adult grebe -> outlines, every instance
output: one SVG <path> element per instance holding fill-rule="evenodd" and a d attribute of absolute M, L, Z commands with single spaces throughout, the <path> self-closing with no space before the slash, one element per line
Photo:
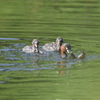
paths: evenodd
<path fill-rule="evenodd" d="M 82 53 L 80 54 L 76 57 L 70 50 L 71 50 L 71 47 L 69 43 L 64 43 L 60 48 L 60 52 L 61 58 L 66 58 L 67 56 L 66 50 L 69 54 L 70 52 L 70 58 L 75 59 L 75 58 L 82 59 L 85 57 L 85 52 L 84 51 L 80 52 Z"/>
<path fill-rule="evenodd" d="M 67 57 L 67 53 L 70 53 L 71 52 L 71 45 L 69 43 L 64 43 L 64 44 L 62 44 L 62 46 L 60 47 L 60 51 L 59 51 L 61 55 L 61 58 L 66 58 Z M 67 52 L 67 53 L 66 52 Z"/>

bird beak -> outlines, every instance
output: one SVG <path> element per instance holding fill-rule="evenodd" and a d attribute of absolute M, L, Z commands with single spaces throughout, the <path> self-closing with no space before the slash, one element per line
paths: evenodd
<path fill-rule="evenodd" d="M 56 43 L 60 45 L 62 43 L 59 41 Z"/>
<path fill-rule="evenodd" d="M 35 41 L 34 45 L 37 49 L 39 43 L 37 41 L 36 43 Z"/>
<path fill-rule="evenodd" d="M 36 44 L 33 45 L 36 47 L 38 47 L 38 45 Z"/>
<path fill-rule="evenodd" d="M 66 49 L 67 53 L 70 53 L 71 51 L 71 49 L 70 51 L 67 47 Z"/>

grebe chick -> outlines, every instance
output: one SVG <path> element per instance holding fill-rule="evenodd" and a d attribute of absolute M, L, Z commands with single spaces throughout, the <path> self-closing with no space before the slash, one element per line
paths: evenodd
<path fill-rule="evenodd" d="M 39 49 L 39 41 L 37 39 L 33 39 L 32 44 L 33 45 L 25 46 L 26 47 L 22 48 L 22 52 L 23 51 L 27 53 L 42 53 Z"/>
<path fill-rule="evenodd" d="M 43 49 L 47 51 L 59 51 L 60 47 L 61 46 L 63 42 L 63 38 L 59 37 L 55 40 L 57 41 L 55 42 L 48 43 L 43 46 Z"/>

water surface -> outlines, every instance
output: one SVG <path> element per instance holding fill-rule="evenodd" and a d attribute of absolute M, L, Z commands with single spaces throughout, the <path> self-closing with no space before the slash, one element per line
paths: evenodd
<path fill-rule="evenodd" d="M 100 14 L 100 4 L 98 0 L 86 0 L 88 1 L 80 0 L 53 0 L 49 1 L 43 0 L 19 0 L 21 1 L 15 0 L 8 0 L 4 1 L 1 1 L 0 6 L 0 64 L 0 99 L 5 100 L 45 100 L 100 100 L 100 81 L 99 77 L 100 69 L 99 67 L 100 65 L 100 18 L 99 20 Z M 82 51 L 85 51 L 86 57 L 80 60 L 76 59 L 61 59 L 59 53 L 52 52 L 48 55 L 39 55 L 29 54 L 22 52 L 22 48 L 27 45 L 31 44 L 32 39 L 37 38 L 40 42 L 40 49 L 45 43 L 54 41 L 59 36 L 63 37 L 65 42 L 70 43 L 72 47 L 72 51 L 74 52 L 76 56 Z"/>

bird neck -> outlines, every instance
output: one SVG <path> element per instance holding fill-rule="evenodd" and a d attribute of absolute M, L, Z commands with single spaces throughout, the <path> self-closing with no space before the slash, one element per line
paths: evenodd
<path fill-rule="evenodd" d="M 59 51 L 62 58 L 63 58 L 67 57 L 66 50 L 67 49 L 63 46 L 61 46 L 60 49 L 60 51 Z"/>
<path fill-rule="evenodd" d="M 39 53 L 39 49 L 37 45 L 37 47 L 33 45 L 32 47 L 34 51 L 34 52 Z"/>

